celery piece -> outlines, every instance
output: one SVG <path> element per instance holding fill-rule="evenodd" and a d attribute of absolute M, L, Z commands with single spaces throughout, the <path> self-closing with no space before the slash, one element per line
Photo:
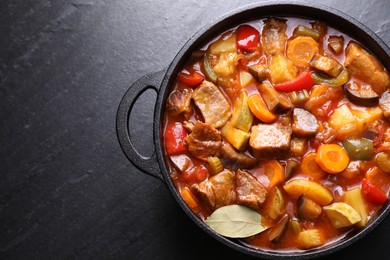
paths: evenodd
<path fill-rule="evenodd" d="M 299 105 L 304 103 L 308 100 L 310 99 L 309 94 L 307 90 L 302 90 L 298 91 L 294 91 L 289 93 L 288 95 L 291 101 L 294 105 Z"/>
<path fill-rule="evenodd" d="M 320 37 L 320 33 L 317 30 L 306 27 L 302 25 L 299 25 L 294 31 L 294 35 L 297 36 L 307 36 L 311 37 L 316 41 L 318 41 Z"/>
<path fill-rule="evenodd" d="M 316 72 L 312 72 L 311 74 L 313 81 L 317 84 L 324 84 L 332 86 L 341 86 L 347 82 L 348 82 L 349 78 L 349 74 L 348 74 L 347 70 L 343 70 L 337 77 L 333 78 L 321 75 L 320 73 Z"/>
<path fill-rule="evenodd" d="M 213 67 L 211 65 L 210 60 L 211 56 L 210 54 L 206 54 L 204 58 L 204 68 L 206 76 L 209 80 L 215 83 L 217 82 L 217 76 L 215 72 L 214 71 Z"/>

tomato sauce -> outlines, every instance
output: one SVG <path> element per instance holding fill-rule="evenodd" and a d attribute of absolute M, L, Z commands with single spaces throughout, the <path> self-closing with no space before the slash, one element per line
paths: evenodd
<path fill-rule="evenodd" d="M 270 228 L 258 234 L 239 240 L 249 247 L 270 251 L 299 251 L 336 242 L 352 230 L 362 228 L 356 221 L 344 228 L 335 226 L 331 216 L 327 214 L 326 207 L 337 202 L 348 204 L 345 196 L 351 189 L 362 189 L 362 179 L 366 180 L 387 196 L 390 190 L 390 172 L 378 164 L 376 157 L 381 153 L 390 154 L 390 138 L 386 133 L 390 126 L 388 121 L 383 115 L 378 105 L 369 108 L 363 104 L 356 105 L 348 99 L 341 86 L 354 82 L 364 85 L 370 85 L 349 72 L 349 78 L 339 86 L 338 94 L 328 94 L 338 86 L 332 86 L 326 83 L 315 83 L 308 92 L 307 100 L 281 112 L 270 111 L 278 116 L 277 122 L 281 122 L 283 117 L 288 117 L 293 120 L 292 109 L 301 108 L 313 114 L 318 124 L 318 129 L 315 135 L 300 136 L 293 133 L 292 139 L 302 139 L 306 146 L 301 155 L 291 151 L 283 156 L 257 158 L 254 165 L 243 169 L 256 179 L 268 192 L 268 197 L 259 209 L 253 209 L 262 216 L 262 224 Z M 236 37 L 237 26 L 218 36 L 203 46 L 197 54 L 180 71 L 188 76 L 196 72 L 204 76 L 205 80 L 212 81 L 215 72 L 218 78 L 214 83 L 233 111 L 241 91 L 245 91 L 248 97 L 257 94 L 264 98 L 264 94 L 259 89 L 262 84 L 273 85 L 278 77 L 291 67 L 297 70 L 291 74 L 298 75 L 306 71 L 324 77 L 326 70 L 319 72 L 317 66 L 310 63 L 304 66 L 289 64 L 283 72 L 275 72 L 276 68 L 270 65 L 278 54 L 272 55 L 267 54 L 265 48 L 265 24 L 267 19 L 245 22 L 260 33 L 260 41 L 254 47 L 250 30 L 240 34 L 250 38 L 242 40 L 240 44 L 252 44 L 241 49 L 230 42 L 232 35 Z M 217 174 L 206 158 L 199 158 L 188 146 L 188 137 L 197 121 L 207 121 L 202 114 L 204 108 L 195 103 L 193 95 L 187 110 L 182 111 L 185 97 L 180 96 L 174 100 L 170 95 L 168 102 L 172 102 L 179 113 L 167 109 L 164 119 L 164 137 L 169 125 L 180 122 L 188 133 L 180 141 L 187 145 L 186 151 L 172 152 L 166 155 L 173 183 L 191 210 L 202 220 L 206 219 L 217 209 L 210 209 L 203 197 L 194 190 L 194 185 L 206 184 Z M 292 39 L 303 37 L 303 45 L 306 37 L 313 37 L 318 44 L 319 54 L 333 59 L 343 66 L 346 60 L 346 50 L 351 42 L 359 42 L 346 34 L 317 21 L 291 17 L 278 18 L 286 27 L 284 33 L 285 45 L 281 55 L 285 56 L 285 50 Z M 317 183 L 329 191 L 333 201 L 325 206 L 314 200 L 322 208 L 322 212 L 313 220 L 304 219 L 300 215 L 298 198 L 285 190 L 285 185 L 295 180 L 304 180 Z M 318 152 L 318 148 L 326 144 L 336 144 L 346 150 L 349 162 L 348 167 L 337 173 L 328 172 L 325 164 L 324 175 L 308 175 L 303 172 L 301 166 L 303 158 L 309 154 Z M 356 152 L 347 148 L 346 140 L 365 139 L 374 144 L 369 159 L 360 160 L 354 158 Z M 271 160 L 276 160 L 286 174 L 287 166 L 291 160 L 295 162 L 295 168 L 273 187 L 271 183 L 271 178 L 264 165 Z M 269 217 L 269 204 L 270 195 L 277 188 L 280 192 L 283 202 L 282 213 L 276 217 Z M 374 219 L 381 206 L 371 203 L 363 196 L 363 205 L 350 205 L 360 216 L 364 210 L 368 220 Z M 270 233 L 285 213 L 290 218 L 279 242 L 270 241 Z M 307 245 L 300 240 L 299 233 L 304 231 L 316 229 L 321 237 L 321 243 L 314 245 Z M 342 51 L 337 54 L 329 46 L 329 36 L 343 36 Z M 189 89 L 189 93 L 194 93 L 199 86 L 191 86 L 176 79 L 171 89 L 172 93 L 179 90 Z M 218 151 L 213 157 L 218 157 L 224 170 L 234 171 L 238 170 Z M 255 157 L 254 148 L 247 144 L 241 149 L 233 148 L 237 153 L 251 158 Z M 265 78 L 251 71 L 251 65 L 265 64 Z M 318 85 L 326 85 L 326 92 L 316 97 L 313 93 L 315 88 L 319 89 Z M 307 33 L 311 36 L 297 34 L 298 25 L 309 29 Z M 251 127 L 264 124 L 261 120 L 253 116 Z M 231 142 L 228 137 L 222 134 L 221 145 Z M 234 63 L 228 57 L 222 58 L 226 53 L 234 53 Z M 365 137 L 367 130 L 375 131 L 375 137 Z M 293 223 L 298 223 L 298 231 L 293 228 Z M 351 121 L 351 129 L 345 127 Z M 325 75 L 326 79 L 336 79 Z M 324 100 L 321 95 L 328 95 Z M 209 65 L 204 59 L 209 59 Z M 317 156 L 315 160 L 322 160 Z"/>

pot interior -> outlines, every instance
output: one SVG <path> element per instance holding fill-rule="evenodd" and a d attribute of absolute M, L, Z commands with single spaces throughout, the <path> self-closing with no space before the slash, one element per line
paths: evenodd
<path fill-rule="evenodd" d="M 163 176 L 168 187 L 179 204 L 190 218 L 207 233 L 228 246 L 247 254 L 258 257 L 269 258 L 287 257 L 294 258 L 309 258 L 332 253 L 333 252 L 349 245 L 369 232 L 383 220 L 388 214 L 390 210 L 389 202 L 387 202 L 377 214 L 364 228 L 351 231 L 337 241 L 315 249 L 297 252 L 289 252 L 285 251 L 279 252 L 260 250 L 248 247 L 240 242 L 240 240 L 226 238 L 216 234 L 201 220 L 192 213 L 182 199 L 176 190 L 170 178 L 167 165 L 163 153 L 164 149 L 163 144 L 163 127 L 164 109 L 167 99 L 176 76 L 179 71 L 194 50 L 198 49 L 227 29 L 232 28 L 247 21 L 258 20 L 272 16 L 275 17 L 299 17 L 307 19 L 318 20 L 322 21 L 334 28 L 356 39 L 379 59 L 389 72 L 390 66 L 390 53 L 389 49 L 384 42 L 365 26 L 343 13 L 333 9 L 315 4 L 303 3 L 276 2 L 272 3 L 250 5 L 234 11 L 221 17 L 207 25 L 191 37 L 178 53 L 168 68 L 163 82 L 160 89 L 155 112 L 155 125 L 154 127 L 156 151 Z"/>

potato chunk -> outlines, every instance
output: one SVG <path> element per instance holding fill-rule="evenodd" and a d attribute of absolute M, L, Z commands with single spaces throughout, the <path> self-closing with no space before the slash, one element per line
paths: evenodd
<path fill-rule="evenodd" d="M 219 78 L 228 77 L 232 76 L 236 71 L 236 66 L 238 63 L 237 58 L 237 54 L 235 53 L 222 53 L 219 58 L 218 62 L 213 68 L 215 72 L 218 76 Z"/>
<path fill-rule="evenodd" d="M 361 218 L 361 220 L 356 224 L 360 227 L 361 227 L 365 226 L 368 220 L 368 216 L 366 208 L 366 204 L 362 195 L 361 190 L 360 188 L 355 188 L 346 192 L 345 191 L 344 198 L 345 202 L 355 209 L 359 214 Z"/>
<path fill-rule="evenodd" d="M 321 231 L 317 229 L 311 229 L 309 230 L 301 231 L 298 235 L 298 240 L 300 243 L 301 247 L 307 249 L 320 246 L 325 243 L 324 242 L 324 241 Z"/>
<path fill-rule="evenodd" d="M 269 68 L 271 81 L 274 84 L 276 84 L 289 81 L 297 77 L 298 75 L 298 68 L 288 59 L 283 55 L 285 54 L 278 54 L 274 56 L 273 55 L 269 64 Z"/>
<path fill-rule="evenodd" d="M 346 105 L 343 105 L 335 109 L 333 113 L 329 119 L 329 124 L 332 128 L 337 130 L 342 136 L 344 138 L 357 136 L 360 132 L 359 126 L 356 118 L 353 114 L 350 108 Z"/>
<path fill-rule="evenodd" d="M 296 198 L 304 194 L 308 198 L 321 205 L 327 205 L 333 201 L 333 196 L 331 192 L 325 187 L 318 183 L 314 181 L 303 179 L 294 179 L 283 186 L 284 189 L 291 197 Z"/>

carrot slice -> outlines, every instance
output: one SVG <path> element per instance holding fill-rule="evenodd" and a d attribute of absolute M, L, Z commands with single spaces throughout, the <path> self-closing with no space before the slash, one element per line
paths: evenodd
<path fill-rule="evenodd" d="M 188 188 L 184 187 L 181 187 L 180 189 L 180 193 L 183 199 L 191 210 L 195 213 L 201 212 L 199 206 L 191 192 L 190 192 Z"/>
<path fill-rule="evenodd" d="M 309 153 L 304 157 L 302 161 L 301 168 L 302 172 L 306 175 L 314 177 L 316 179 L 321 179 L 323 176 L 324 178 L 325 173 L 319 165 L 317 164 L 316 159 L 316 153 Z"/>
<path fill-rule="evenodd" d="M 318 165 L 325 171 L 331 174 L 335 174 L 345 170 L 349 163 L 349 159 L 348 155 L 344 149 L 340 146 L 336 144 L 321 144 L 317 150 L 317 154 L 315 159 Z"/>
<path fill-rule="evenodd" d="M 266 123 L 270 123 L 274 121 L 279 117 L 268 110 L 259 94 L 252 94 L 248 99 L 248 105 L 251 111 L 257 118 Z"/>
<path fill-rule="evenodd" d="M 270 160 L 264 164 L 264 171 L 268 178 L 270 182 L 269 183 L 269 187 L 267 188 L 271 189 L 275 186 L 283 182 L 285 178 L 284 169 L 282 165 L 276 160 Z"/>
<path fill-rule="evenodd" d="M 314 54 L 319 52 L 318 43 L 311 37 L 303 36 L 299 36 L 288 42 L 287 51 L 287 56 L 295 65 L 300 66 L 308 66 L 309 61 L 311 60 Z"/>

